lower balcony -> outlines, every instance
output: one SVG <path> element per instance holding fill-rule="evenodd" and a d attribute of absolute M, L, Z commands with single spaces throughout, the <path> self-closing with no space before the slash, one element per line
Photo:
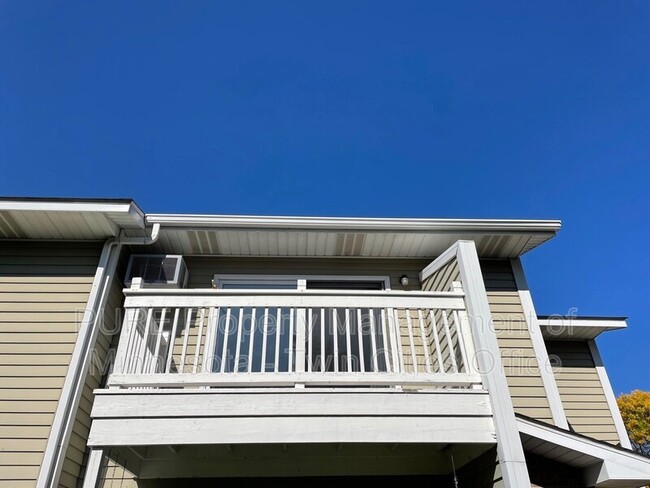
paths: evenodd
<path fill-rule="evenodd" d="M 160 446 L 223 445 L 364 444 L 493 444 L 495 440 L 489 397 L 472 365 L 474 350 L 462 289 L 449 292 L 236 290 L 126 290 L 126 313 L 113 372 L 109 377 L 106 389 L 96 391 L 89 446 L 105 448 L 130 448 Z"/>

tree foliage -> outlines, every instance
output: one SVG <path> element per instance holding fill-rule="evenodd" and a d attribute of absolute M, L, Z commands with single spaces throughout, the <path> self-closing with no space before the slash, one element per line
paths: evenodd
<path fill-rule="evenodd" d="M 635 450 L 643 454 L 650 456 L 650 392 L 645 392 L 640 390 L 636 390 L 628 394 L 622 394 L 618 397 L 617 401 L 619 409 L 629 436 Z"/>

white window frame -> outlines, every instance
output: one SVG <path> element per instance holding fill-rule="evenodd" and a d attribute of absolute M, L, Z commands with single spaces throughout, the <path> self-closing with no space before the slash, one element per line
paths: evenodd
<path fill-rule="evenodd" d="M 295 282 L 297 291 L 306 291 L 307 281 L 313 280 L 324 281 L 371 281 L 383 283 L 384 291 L 391 291 L 390 277 L 383 275 L 295 275 L 273 274 L 266 275 L 250 274 L 215 274 L 212 281 L 213 287 L 222 290 L 224 282 L 237 284 L 238 283 L 270 282 L 277 283 L 293 284 Z"/>

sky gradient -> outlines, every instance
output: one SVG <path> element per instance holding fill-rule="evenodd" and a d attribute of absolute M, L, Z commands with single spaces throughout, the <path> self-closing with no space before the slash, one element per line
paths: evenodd
<path fill-rule="evenodd" d="M 598 340 L 616 394 L 637 388 L 650 390 L 647 359 L 650 342 L 650 256 L 650 3 L 644 0 L 549 2 L 228 2 L 0 2 L 0 195 L 13 196 L 133 197 L 146 212 L 422 217 L 559 218 L 565 226 L 556 239 L 525 256 L 524 265 L 539 314 L 565 313 L 574 306 L 581 315 L 629 315 L 629 330 L 607 333 Z"/>

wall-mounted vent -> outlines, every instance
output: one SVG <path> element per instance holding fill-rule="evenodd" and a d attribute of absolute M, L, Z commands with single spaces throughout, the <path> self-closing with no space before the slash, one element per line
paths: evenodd
<path fill-rule="evenodd" d="M 183 288 L 187 285 L 188 273 L 182 255 L 131 255 L 126 274 L 125 283 L 126 287 L 130 287 L 132 279 L 138 277 L 142 278 L 143 286 L 149 287 L 166 288 Z"/>

